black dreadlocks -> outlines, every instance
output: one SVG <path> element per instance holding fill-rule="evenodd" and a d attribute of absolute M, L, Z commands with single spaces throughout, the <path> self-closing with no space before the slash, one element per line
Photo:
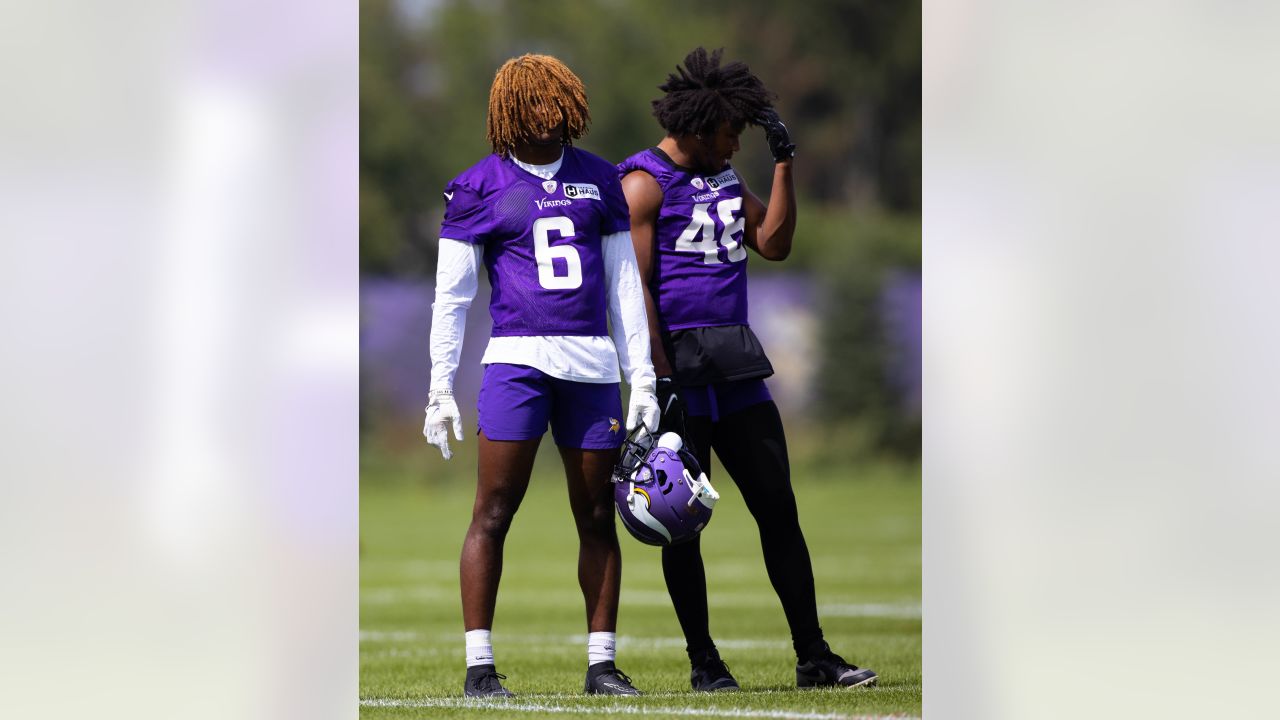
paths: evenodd
<path fill-rule="evenodd" d="M 652 101 L 654 115 L 662 127 L 672 136 L 713 133 L 725 120 L 739 130 L 755 120 L 761 111 L 770 108 L 775 95 L 767 90 L 759 78 L 752 74 L 745 62 L 735 61 L 721 67 L 722 48 L 709 54 L 705 48 L 699 46 L 684 58 L 684 67 L 677 66 L 676 70 L 659 89 L 666 93 L 665 97 Z"/>

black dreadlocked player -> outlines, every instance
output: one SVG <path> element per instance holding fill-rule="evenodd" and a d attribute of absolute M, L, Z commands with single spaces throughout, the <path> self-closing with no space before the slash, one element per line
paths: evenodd
<path fill-rule="evenodd" d="M 800 526 L 790 479 L 786 443 L 779 413 L 763 381 L 774 371 L 747 322 L 746 261 L 748 248 L 770 261 L 781 261 L 789 255 L 797 219 L 791 166 L 796 149 L 772 104 L 772 95 L 741 61 L 721 65 L 721 53 L 697 48 L 660 88 L 666 95 L 653 102 L 654 114 L 667 134 L 656 146 L 635 154 L 618 165 L 631 215 L 632 238 L 643 279 L 663 429 L 681 430 L 707 470 L 712 448 L 738 487 L 759 528 L 767 573 L 785 611 L 797 657 L 798 686 L 874 686 L 877 673 L 851 665 L 830 650 L 819 625 L 811 560 Z M 698 540 L 662 548 L 665 580 L 687 643 L 695 691 L 737 690 L 738 685 L 719 655 L 709 632 L 706 579 Z M 776 163 L 768 208 L 728 163 L 747 124 L 762 127 Z"/>

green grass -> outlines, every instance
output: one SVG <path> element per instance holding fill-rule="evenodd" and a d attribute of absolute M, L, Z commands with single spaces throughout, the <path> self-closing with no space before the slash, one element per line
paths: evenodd
<path fill-rule="evenodd" d="M 446 465 L 437 458 L 406 464 L 366 463 L 361 492 L 361 717 L 370 718 L 472 717 L 483 718 L 626 713 L 660 716 L 839 717 L 921 714 L 920 491 L 918 467 L 825 467 L 797 473 L 796 492 L 815 571 L 821 621 L 830 645 L 852 662 L 878 670 L 881 686 L 870 690 L 795 690 L 794 660 L 785 619 L 765 573 L 755 528 L 735 488 L 717 465 L 714 475 L 723 498 L 703 538 L 713 636 L 744 690 L 736 694 L 692 694 L 681 635 L 662 582 L 658 549 L 640 544 L 619 528 L 624 556 L 618 663 L 647 695 L 624 700 L 581 695 L 586 659 L 584 606 L 576 581 L 576 539 L 553 446 L 544 444 L 529 492 L 508 538 L 494 630 L 495 656 L 515 701 L 478 703 L 460 698 L 464 666 L 457 563 L 474 493 L 472 482 L 455 478 L 474 473 L 474 456 L 460 455 Z"/>

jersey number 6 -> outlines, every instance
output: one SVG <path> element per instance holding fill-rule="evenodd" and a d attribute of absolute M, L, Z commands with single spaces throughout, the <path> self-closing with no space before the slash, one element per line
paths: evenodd
<path fill-rule="evenodd" d="M 532 227 L 539 282 L 543 288 L 551 290 L 565 290 L 579 288 L 582 283 L 582 271 L 580 255 L 572 245 L 551 246 L 549 235 L 552 230 L 558 232 L 562 238 L 573 236 L 575 228 L 571 219 L 563 216 L 536 219 Z M 553 260 L 557 258 L 563 259 L 567 267 L 567 275 L 556 275 Z"/>

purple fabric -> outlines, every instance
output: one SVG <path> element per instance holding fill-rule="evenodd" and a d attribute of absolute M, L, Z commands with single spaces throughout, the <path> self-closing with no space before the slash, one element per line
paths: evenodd
<path fill-rule="evenodd" d="M 900 270 L 889 271 L 880 295 L 881 319 L 888 340 L 886 364 L 890 383 L 896 391 L 904 409 L 919 416 L 922 406 L 922 279 L 917 272 Z"/>
<path fill-rule="evenodd" d="M 741 223 L 734 223 L 738 229 L 726 236 L 723 216 L 734 221 L 743 218 L 741 183 L 730 165 L 717 175 L 703 175 L 675 165 L 650 149 L 631 156 L 618 165 L 620 176 L 639 170 L 654 176 L 665 195 L 657 221 L 654 261 L 649 286 L 657 305 L 662 326 L 668 330 L 726 325 L 747 324 L 748 309 L 746 253 L 742 245 L 744 234 Z M 732 258 L 726 243 L 742 248 Z"/>
<path fill-rule="evenodd" d="M 718 422 L 721 418 L 756 404 L 773 400 L 763 379 L 746 380 L 680 388 L 680 394 L 684 401 L 689 416 L 710 416 L 713 422 Z"/>
<path fill-rule="evenodd" d="M 554 378 L 534 368 L 518 365 L 496 363 L 485 366 L 478 402 L 478 428 L 491 440 L 524 440 L 542 437 L 550 421 L 554 442 L 561 447 L 591 449 L 610 449 L 620 447 L 625 434 L 618 383 L 581 383 Z"/>
<path fill-rule="evenodd" d="M 445 189 L 446 210 L 440 236 L 481 245 L 492 291 L 490 306 L 494 336 L 566 335 L 607 336 L 607 305 L 601 237 L 629 229 L 629 213 L 614 166 L 594 155 L 566 146 L 561 168 L 551 181 L 543 181 L 496 154 L 488 156 L 450 182 Z M 574 262 L 564 256 L 576 257 L 580 282 L 575 280 Z M 540 242 L 547 246 L 540 251 L 536 248 Z"/>

